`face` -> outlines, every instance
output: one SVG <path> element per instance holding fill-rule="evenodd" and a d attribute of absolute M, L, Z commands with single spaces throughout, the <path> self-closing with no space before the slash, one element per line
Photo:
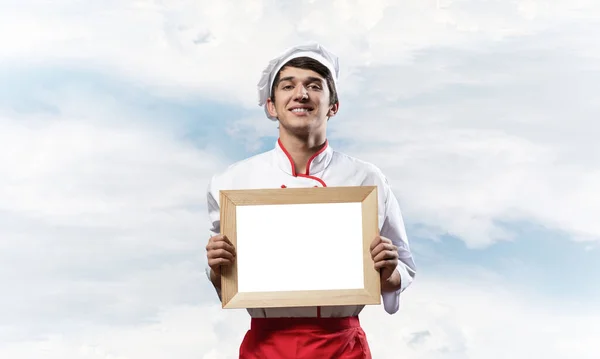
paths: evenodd
<path fill-rule="evenodd" d="M 325 130 L 328 117 L 334 116 L 338 109 L 338 104 L 330 105 L 330 94 L 326 80 L 317 73 L 311 70 L 289 67 L 285 67 L 280 73 L 280 79 L 274 90 L 275 94 L 275 104 L 268 98 L 266 107 L 271 115 L 278 118 L 280 123 L 280 129 L 298 135 L 307 135 L 313 132 Z"/>

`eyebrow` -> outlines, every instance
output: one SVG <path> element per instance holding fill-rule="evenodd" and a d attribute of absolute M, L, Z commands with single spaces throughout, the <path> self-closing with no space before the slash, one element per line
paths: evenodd
<path fill-rule="evenodd" d="M 308 78 L 307 76 L 308 82 L 317 82 L 322 83 L 323 79 L 316 77 L 309 76 Z M 296 77 L 291 76 L 287 76 L 280 79 L 278 82 L 279 83 L 286 81 L 291 81 Z"/>

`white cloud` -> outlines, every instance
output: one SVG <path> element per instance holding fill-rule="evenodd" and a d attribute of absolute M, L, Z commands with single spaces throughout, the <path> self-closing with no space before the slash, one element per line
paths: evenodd
<path fill-rule="evenodd" d="M 247 150 L 253 153 L 257 151 L 261 148 L 262 144 L 260 140 L 265 137 L 273 137 L 278 135 L 278 123 L 266 119 L 266 117 L 256 116 L 249 117 L 246 117 L 235 121 L 226 127 L 228 135 L 237 141 L 244 143 Z"/>
<path fill-rule="evenodd" d="M 517 8 L 507 2 L 492 2 L 492 8 L 471 9 L 472 3 L 463 2 L 464 7 L 454 3 L 446 14 L 453 15 L 463 24 L 477 24 L 478 31 L 473 36 L 450 29 L 445 40 L 424 38 L 421 46 L 404 47 L 369 45 L 364 53 L 375 54 L 369 65 L 357 66 L 362 62 L 342 46 L 342 61 L 354 65 L 349 82 L 342 82 L 341 112 L 329 123 L 333 146 L 339 140 L 344 140 L 337 149 L 376 163 L 388 176 L 401 199 L 407 223 L 429 226 L 429 233 L 455 235 L 472 247 L 487 246 L 497 241 L 513 239 L 514 235 L 504 224 L 530 222 L 565 233 L 575 241 L 600 241 L 600 226 L 594 215 L 600 212 L 600 149 L 597 145 L 599 108 L 594 94 L 600 77 L 598 62 L 600 52 L 594 35 L 599 29 L 581 9 L 593 14 L 599 10 L 590 3 L 573 4 L 573 10 L 560 13 L 541 3 L 518 3 L 538 9 L 533 21 L 516 17 Z M 257 136 L 272 134 L 268 121 L 258 114 L 254 121 L 241 120 L 233 126 L 236 132 Z M 398 25 L 383 19 L 377 25 L 390 34 L 400 32 L 407 24 L 397 20 Z M 423 36 L 442 33 L 426 24 Z M 503 36 L 501 27 L 510 30 L 512 36 Z M 420 37 L 408 31 L 406 38 L 411 39 Z M 496 18 L 490 17 L 494 11 L 501 11 Z M 388 40 L 381 30 L 379 39 Z"/>
<path fill-rule="evenodd" d="M 342 81 L 348 86 L 345 91 L 357 91 L 354 75 L 357 66 L 395 65 L 412 62 L 414 51 L 439 46 L 472 47 L 473 42 L 482 41 L 486 42 L 535 32 L 564 21 L 593 19 L 600 11 L 596 3 L 590 0 L 576 2 L 502 1 L 487 1 L 484 5 L 476 1 L 429 0 L 425 1 L 369 1 L 359 0 L 346 3 L 339 1 L 316 2 L 224 1 L 110 1 L 94 4 L 62 0 L 58 2 L 38 2 L 34 4 L 14 1 L 8 2 L 0 17 L 0 43 L 5 61 L 18 63 L 54 63 L 116 71 L 165 93 L 186 94 L 190 91 L 198 91 L 214 99 L 255 107 L 257 100 L 255 85 L 262 70 L 270 58 L 293 44 L 310 40 L 320 40 L 342 57 Z"/>
<path fill-rule="evenodd" d="M 227 163 L 217 154 L 180 139 L 168 125 L 149 125 L 151 119 L 138 117 L 123 104 L 105 102 L 98 96 L 92 100 L 82 97 L 57 95 L 52 104 L 59 108 L 58 115 L 12 113 L 5 108 L 0 116 L 0 166 L 3 170 L 0 180 L 0 280 L 4 293 L 0 298 L 1 342 L 61 333 L 68 339 L 76 331 L 92 325 L 128 325 L 149 321 L 164 306 L 198 303 L 208 296 L 195 284 L 206 280 L 203 271 L 204 246 L 208 238 L 206 206 L 206 188 L 209 176 Z"/>
<path fill-rule="evenodd" d="M 385 359 L 407 357 L 419 359 L 454 358 L 477 359 L 483 357 L 492 359 L 532 357 L 554 359 L 573 358 L 591 359 L 597 357 L 598 351 L 592 340 L 600 334 L 599 313 L 586 306 L 574 310 L 566 304 L 551 304 L 547 299 L 527 296 L 513 288 L 481 281 L 467 281 L 448 278 L 423 278 L 404 296 L 400 312 L 394 316 L 387 315 L 380 306 L 368 307 L 361 316 L 361 322 L 367 334 L 374 357 Z M 6 343 L 0 347 L 0 356 L 15 359 L 43 356 L 47 358 L 81 358 L 158 359 L 176 357 L 180 359 L 193 358 L 234 358 L 249 324 L 249 318 L 245 311 L 222 310 L 214 300 L 212 305 L 195 305 L 164 307 L 153 323 L 141 323 L 126 327 L 110 327 L 103 325 L 90 325 L 71 335 L 54 335 L 44 340 Z M 205 283 L 199 283 L 205 291 L 209 289 Z"/>
<path fill-rule="evenodd" d="M 353 1 L 354 8 L 337 1 L 318 4 L 319 13 L 316 2 L 155 1 L 53 2 L 3 2 L 0 18 L 1 70 L 33 65 L 89 68 L 122 77 L 156 93 L 184 98 L 190 94 L 253 108 L 258 112 L 231 126 L 231 135 L 254 134 L 248 144 L 275 128 L 256 107 L 254 85 L 267 60 L 287 46 L 309 39 L 320 39 L 342 57 L 343 111 L 331 124 L 334 137 L 355 143 L 344 148 L 382 166 L 401 197 L 408 222 L 429 224 L 428 233 L 451 232 L 475 247 L 512 236 L 496 225 L 495 220 L 530 220 L 568 232 L 572 238 L 597 239 L 600 233 L 594 214 L 600 212 L 597 126 L 598 105 L 594 97 L 598 74 L 597 24 L 590 22 L 600 9 L 594 1 L 557 2 L 521 1 L 517 3 L 432 0 L 419 2 Z M 59 115 L 20 115 L 0 109 L 0 248 L 2 294 L 0 301 L 0 358 L 233 358 L 248 322 L 245 312 L 224 312 L 207 302 L 215 297 L 202 272 L 206 237 L 205 186 L 209 175 L 230 161 L 184 142 L 166 125 L 149 124 L 133 110 L 123 107 L 119 98 L 100 98 L 79 88 L 43 94 Z M 509 286 L 419 275 L 398 316 L 389 317 L 379 308 L 368 308 L 362 318 L 377 358 L 597 358 L 594 347 L 600 313 L 584 305 L 576 311 L 546 299 L 529 297 Z"/>
<path fill-rule="evenodd" d="M 429 225 L 440 233 L 457 235 L 471 246 L 484 246 L 498 240 L 512 239 L 512 234 L 498 223 L 531 221 L 566 233 L 576 240 L 600 240 L 600 227 L 592 214 L 600 212 L 599 161 L 600 151 L 594 134 L 600 131 L 596 119 L 600 113 L 593 95 L 600 73 L 591 58 L 562 50 L 571 37 L 564 34 L 558 43 L 552 32 L 482 46 L 476 50 L 434 49 L 418 54 L 413 65 L 391 66 L 384 69 L 364 69 L 363 74 L 365 90 L 361 97 L 347 99 L 346 106 L 330 126 L 333 138 L 348 140 L 353 144 L 341 149 L 379 164 L 390 178 L 401 198 L 408 222 Z M 562 29 L 583 43 L 592 38 L 591 32 L 586 35 L 584 28 Z M 358 98 L 366 99 L 364 105 L 356 103 Z"/>

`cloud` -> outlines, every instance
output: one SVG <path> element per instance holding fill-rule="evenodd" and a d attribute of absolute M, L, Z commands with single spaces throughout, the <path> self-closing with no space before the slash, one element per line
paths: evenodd
<path fill-rule="evenodd" d="M 4 318 L 0 333 L 4 340 L 20 340 L 61 333 L 68 337 L 90 325 L 131 325 L 152 321 L 162 307 L 201 302 L 210 296 L 195 284 L 205 281 L 203 269 L 204 247 L 208 234 L 205 203 L 208 178 L 225 163 L 218 153 L 181 139 L 177 131 L 166 126 L 154 126 L 138 117 L 122 102 L 104 102 L 100 93 L 94 98 L 58 95 L 52 102 L 58 113 L 19 113 L 3 107 L 0 117 L 0 167 L 4 169 L 0 182 L 0 259 L 3 269 L 0 274 L 4 294 L 0 300 L 0 317 Z"/>
<path fill-rule="evenodd" d="M 599 113 L 592 94 L 600 73 L 590 58 L 564 52 L 556 42 L 549 43 L 552 34 L 543 34 L 487 45 L 474 50 L 431 49 L 416 56 L 414 64 L 362 70 L 365 105 L 357 105 L 357 98 L 347 98 L 348 108 L 330 125 L 333 138 L 354 144 L 343 149 L 379 164 L 389 176 L 403 202 L 408 221 L 437 229 L 438 233 L 458 236 L 474 247 L 488 245 L 498 240 L 509 240 L 514 236 L 502 223 L 530 221 L 567 233 L 575 240 L 600 240 L 600 228 L 591 214 L 600 211 L 599 165 L 600 152 L 591 133 L 598 132 L 595 118 Z M 575 29 L 574 33 L 583 35 L 582 29 Z M 417 78 L 424 78 L 426 82 L 420 84 Z"/>
<path fill-rule="evenodd" d="M 594 337 L 600 329 L 595 321 L 598 315 L 589 302 L 577 308 L 575 303 L 559 303 L 518 290 L 501 279 L 493 282 L 476 279 L 424 275 L 404 298 L 398 317 L 385 317 L 377 307 L 370 307 L 364 312 L 362 321 L 374 351 L 375 357 L 390 358 L 404 357 L 419 358 L 518 358 L 525 357 L 548 358 L 570 358 L 574 354 L 570 350 L 574 347 L 581 357 L 592 358 L 599 353 L 593 346 L 585 346 L 588 340 Z"/>
<path fill-rule="evenodd" d="M 0 17 L 0 41 L 5 62 L 14 64 L 49 63 L 96 69 L 101 68 L 131 79 L 166 94 L 181 96 L 198 93 L 215 100 L 256 108 L 257 98 L 255 87 L 260 73 L 270 58 L 286 48 L 300 42 L 319 40 L 341 56 L 343 90 L 352 94 L 361 89 L 356 83 L 356 71 L 365 66 L 385 66 L 412 63 L 414 51 L 442 46 L 471 49 L 473 43 L 494 41 L 537 32 L 567 21 L 587 21 L 600 13 L 600 9 L 594 1 L 556 2 L 521 1 L 517 2 L 488 1 L 484 7 L 477 1 L 430 0 L 426 1 L 356 1 L 346 4 L 337 1 L 319 2 L 280 2 L 256 1 L 245 3 L 229 0 L 219 2 L 182 0 L 166 1 L 107 1 L 97 5 L 68 1 L 27 3 L 9 2 Z"/>
<path fill-rule="evenodd" d="M 394 316 L 387 315 L 380 306 L 367 307 L 360 317 L 375 357 L 385 359 L 408 357 L 420 359 L 453 358 L 513 358 L 530 357 L 554 359 L 570 358 L 576 354 L 581 359 L 594 358 L 599 354 L 592 341 L 600 332 L 598 321 L 600 314 L 587 305 L 576 309 L 568 303 L 551 303 L 545 298 L 530 296 L 500 282 L 492 283 L 444 277 L 432 277 L 424 276 L 403 298 L 401 310 Z M 221 310 L 215 300 L 211 304 L 171 306 L 163 308 L 152 323 L 140 323 L 127 327 L 110 327 L 96 323 L 81 329 L 79 333 L 68 335 L 54 335 L 43 340 L 6 343 L 0 347 L 1 356 L 17 359 L 42 355 L 46 358 L 109 358 L 130 359 L 137 358 L 156 359 L 176 356 L 181 359 L 192 358 L 234 358 L 249 324 L 249 317 L 244 310 Z"/>
<path fill-rule="evenodd" d="M 456 3 L 450 12 L 467 23 L 472 22 L 482 26 L 473 36 L 463 34 L 461 42 L 424 41 L 428 46 L 399 50 L 393 47 L 366 66 L 347 53 L 341 58 L 353 68 L 347 82 L 342 82 L 341 112 L 329 123 L 331 144 L 339 150 L 375 163 L 383 169 L 400 198 L 407 222 L 428 232 L 433 240 L 447 234 L 459 237 L 471 248 L 488 246 L 499 241 L 514 240 L 518 236 L 509 226 L 521 222 L 530 222 L 565 233 L 575 241 L 600 241 L 600 227 L 593 214 L 599 212 L 600 152 L 595 135 L 600 129 L 596 120 L 600 113 L 594 93 L 600 74 L 597 64 L 600 55 L 593 36 L 599 25 L 588 20 L 578 10 L 559 16 L 540 4 L 528 3 L 540 12 L 534 22 L 515 20 L 512 35 L 496 37 L 500 21 L 509 24 L 509 16 L 497 18 L 494 26 L 486 23 L 487 16 L 462 19 L 459 15 L 471 8 L 461 8 Z M 258 137 L 270 135 L 267 120 L 257 115 L 254 121 L 242 120 L 231 126 L 236 132 Z M 501 11 L 516 10 L 506 3 L 493 2 Z M 382 21 L 376 24 L 392 30 L 392 24 Z M 487 8 L 473 10 L 476 16 L 480 11 L 489 15 Z M 395 51 L 411 55 L 403 60 Z M 247 142 L 256 142 L 255 137 L 248 137 Z M 450 29 L 451 36 L 459 34 Z"/>
<path fill-rule="evenodd" d="M 102 358 L 120 359 L 145 358 L 164 358 L 175 357 L 183 359 L 188 358 L 230 358 L 222 354 L 229 354 L 232 350 L 223 350 L 221 345 L 232 348 L 236 341 L 241 341 L 240 335 L 242 326 L 235 328 L 231 321 L 241 324 L 241 320 L 230 313 L 224 313 L 214 306 L 196 306 L 163 307 L 153 323 L 141 323 L 130 326 L 118 326 L 95 323 L 82 328 L 79 332 L 62 335 L 58 333 L 38 341 L 4 342 L 0 347 L 1 356 L 17 359 L 35 357 L 42 357 L 50 359 L 79 358 L 91 359 Z M 219 328 L 234 329 L 224 337 L 219 336 Z"/>
<path fill-rule="evenodd" d="M 4 291 L 0 301 L 0 358 L 233 358 L 249 321 L 244 311 L 221 311 L 203 271 L 206 236 L 205 186 L 209 176 L 233 160 L 217 148 L 182 137 L 188 130 L 232 147 L 230 139 L 244 137 L 249 151 L 256 151 L 275 128 L 256 105 L 255 82 L 268 59 L 290 45 L 318 38 L 342 57 L 342 112 L 330 123 L 334 147 L 379 164 L 388 175 L 401 200 L 408 224 L 421 227 L 430 239 L 450 232 L 476 248 L 516 236 L 504 223 L 533 222 L 567 233 L 570 239 L 596 240 L 600 233 L 594 214 L 600 211 L 597 131 L 598 104 L 593 96 L 599 77 L 596 22 L 600 8 L 596 2 L 487 1 L 485 7 L 474 1 L 353 1 L 354 8 L 339 2 L 285 2 L 107 1 L 97 4 L 77 2 L 5 2 L 0 17 L 1 72 L 36 75 L 37 65 L 50 70 L 45 82 L 60 81 L 59 68 L 71 68 L 78 77 L 90 71 L 137 85 L 134 90 L 152 94 L 152 104 L 140 103 L 111 88 L 109 95 L 98 90 L 101 80 L 87 78 L 58 89 L 40 82 L 33 88 L 19 88 L 20 81 L 1 82 L 0 97 L 0 199 L 0 282 Z M 381 358 L 596 358 L 599 312 L 587 302 L 571 304 L 526 293 L 518 283 L 498 283 L 502 276 L 488 268 L 480 280 L 431 275 L 423 267 L 416 282 L 403 298 L 401 312 L 391 318 L 378 307 L 367 308 L 362 318 L 376 357 Z M 152 116 L 161 101 L 193 102 L 200 98 L 244 110 L 237 123 L 224 123 L 222 111 L 199 118 L 198 123 L 174 124 L 179 112 Z M 216 125 L 228 127 L 230 138 L 210 132 Z"/>

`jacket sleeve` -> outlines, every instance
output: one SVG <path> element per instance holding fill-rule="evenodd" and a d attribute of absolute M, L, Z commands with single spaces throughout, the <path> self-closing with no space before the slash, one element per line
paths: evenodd
<path fill-rule="evenodd" d="M 207 204 L 209 223 L 209 238 L 216 235 L 220 234 L 220 211 L 219 200 L 215 194 L 219 191 L 215 191 L 213 187 L 214 183 L 214 176 L 208 184 L 207 193 Z M 211 269 L 207 262 L 205 269 L 205 273 L 212 286 L 212 282 L 210 282 L 210 273 Z M 221 293 L 216 287 L 215 289 L 220 300 L 221 298 Z"/>
<path fill-rule="evenodd" d="M 386 179 L 384 177 L 382 189 L 384 193 L 384 217 L 382 226 L 380 231 L 380 235 L 391 240 L 398 249 L 399 261 L 397 268 L 400 274 L 401 281 L 401 285 L 400 289 L 394 292 L 386 292 L 382 293 L 384 308 L 388 314 L 395 314 L 399 308 L 399 298 L 401 293 L 412 283 L 416 273 L 416 266 L 410 249 L 403 219 L 398 201 L 391 189 Z"/>

